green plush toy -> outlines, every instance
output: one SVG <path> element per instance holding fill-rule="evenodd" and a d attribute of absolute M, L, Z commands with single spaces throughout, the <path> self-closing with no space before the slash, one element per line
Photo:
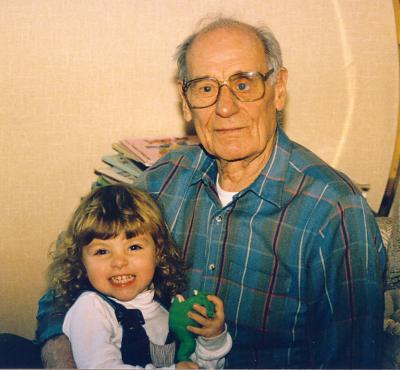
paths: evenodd
<path fill-rule="evenodd" d="M 186 328 L 188 325 L 193 326 L 200 326 L 197 322 L 191 319 L 187 315 L 189 311 L 191 311 L 194 304 L 198 304 L 205 307 L 209 318 L 213 318 L 215 313 L 215 305 L 207 299 L 207 294 L 200 291 L 194 290 L 194 295 L 185 300 L 182 296 L 178 295 L 173 300 L 169 312 L 169 326 L 170 330 L 175 336 L 178 341 L 178 350 L 176 356 L 177 362 L 186 361 L 190 361 L 190 356 L 195 350 L 196 344 L 195 340 L 196 334 L 189 332 Z"/>

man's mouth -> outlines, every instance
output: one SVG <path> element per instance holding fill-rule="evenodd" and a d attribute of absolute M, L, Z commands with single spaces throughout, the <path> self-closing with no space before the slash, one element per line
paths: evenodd
<path fill-rule="evenodd" d="M 217 132 L 222 133 L 231 133 L 239 131 L 244 128 L 242 127 L 238 127 L 234 128 L 224 128 L 216 129 Z"/>
<path fill-rule="evenodd" d="M 126 275 L 119 275 L 110 277 L 109 280 L 113 285 L 125 285 L 133 281 L 134 281 L 135 277 L 134 275 L 130 274 Z"/>

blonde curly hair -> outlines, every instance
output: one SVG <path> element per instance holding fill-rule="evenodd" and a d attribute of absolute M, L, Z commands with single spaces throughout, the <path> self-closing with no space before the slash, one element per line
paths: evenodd
<path fill-rule="evenodd" d="M 172 240 L 159 208 L 149 194 L 139 189 L 118 184 L 102 187 L 94 190 L 83 199 L 74 213 L 66 231 L 61 234 L 50 254 L 52 261 L 48 269 L 48 280 L 49 288 L 54 290 L 58 303 L 66 307 L 70 307 L 83 290 L 93 289 L 87 277 L 85 268 L 82 261 L 82 249 L 95 238 L 104 240 L 116 237 L 123 232 L 127 239 L 147 233 L 151 235 L 156 245 L 157 266 L 153 279 L 155 295 L 160 301 L 169 302 L 174 295 L 185 289 L 184 263 Z"/>

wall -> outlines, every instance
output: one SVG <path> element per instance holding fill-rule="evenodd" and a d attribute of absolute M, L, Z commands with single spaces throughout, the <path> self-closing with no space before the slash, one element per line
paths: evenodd
<path fill-rule="evenodd" d="M 253 23 L 264 22 L 272 28 L 282 45 L 284 61 L 289 70 L 289 101 L 286 113 L 286 130 L 292 138 L 311 148 L 334 166 L 346 172 L 358 182 L 372 184 L 368 197 L 372 207 L 377 210 L 385 185 L 393 149 L 399 100 L 399 71 L 392 0 L 201 0 L 112 0 L 2 0 L 0 4 L 0 206 L 0 249 L 2 260 L 0 275 L 0 332 L 9 331 L 29 337 L 34 335 L 36 303 L 45 288 L 45 272 L 49 245 L 64 227 L 80 196 L 87 192 L 95 178 L 93 168 L 99 164 L 102 155 L 112 153 L 111 143 L 121 138 L 148 135 L 179 135 L 185 132 L 174 84 L 175 65 L 172 58 L 176 45 L 192 31 L 200 17 L 209 13 L 221 12 Z"/>

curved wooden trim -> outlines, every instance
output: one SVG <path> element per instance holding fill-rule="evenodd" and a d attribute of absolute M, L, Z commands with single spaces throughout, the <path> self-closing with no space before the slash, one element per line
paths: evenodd
<path fill-rule="evenodd" d="M 390 211 L 398 185 L 400 173 L 400 110 L 400 106 L 399 106 L 397 131 L 395 145 L 388 180 L 377 216 L 385 217 L 389 215 Z M 399 48 L 398 52 L 399 58 L 399 67 L 400 65 L 400 0 L 393 0 L 394 13 L 397 31 L 397 39 Z M 400 80 L 399 83 L 400 86 Z"/>
<path fill-rule="evenodd" d="M 377 216 L 382 217 L 386 217 L 389 215 L 390 211 L 398 185 L 400 173 L 399 169 L 400 151 L 400 112 L 399 115 L 397 135 L 395 146 L 392 162 L 387 183 L 385 190 L 380 206 Z"/>

